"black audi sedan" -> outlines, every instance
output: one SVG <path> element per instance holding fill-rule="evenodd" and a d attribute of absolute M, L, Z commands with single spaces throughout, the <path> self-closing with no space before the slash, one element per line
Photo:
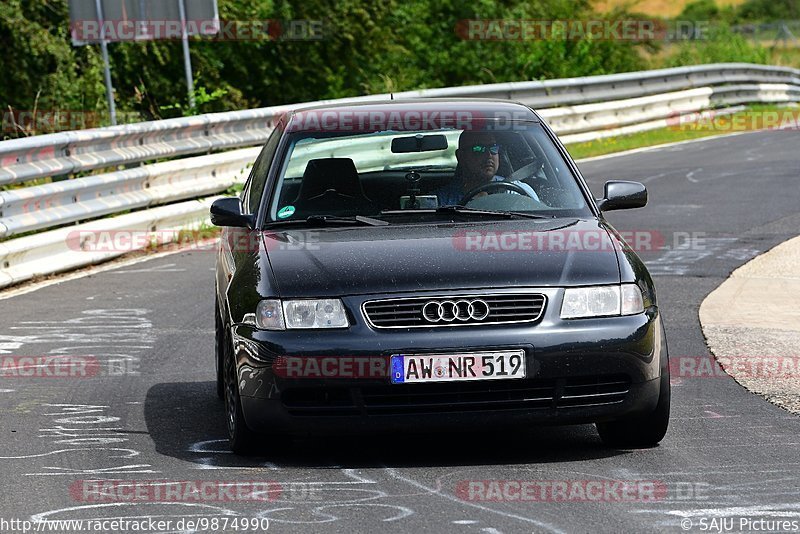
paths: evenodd
<path fill-rule="evenodd" d="M 216 359 L 218 395 L 224 399 L 231 447 L 236 454 L 268 449 L 285 436 L 334 432 L 393 432 L 595 423 L 601 439 L 611 447 L 651 447 L 664 438 L 669 420 L 670 388 L 667 346 L 653 283 L 642 261 L 603 216 L 605 211 L 646 206 L 645 186 L 635 182 L 607 181 L 602 200 L 594 198 L 570 156 L 548 125 L 530 107 L 506 101 L 426 99 L 322 106 L 295 110 L 279 119 L 256 161 L 239 198 L 219 198 L 211 208 L 211 221 L 222 228 L 216 268 Z"/>

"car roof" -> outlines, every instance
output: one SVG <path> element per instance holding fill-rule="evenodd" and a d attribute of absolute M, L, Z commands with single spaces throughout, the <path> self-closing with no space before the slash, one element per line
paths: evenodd
<path fill-rule="evenodd" d="M 360 113 L 379 112 L 383 113 L 396 111 L 403 112 L 433 113 L 438 112 L 467 112 L 486 119 L 497 119 L 541 122 L 540 118 L 532 109 L 521 103 L 507 100 L 493 99 L 459 98 L 423 98 L 418 99 L 407 99 L 351 101 L 324 103 L 296 108 L 291 111 L 290 115 L 312 111 L 317 112 L 330 112 L 339 113 L 349 111 L 356 111 Z"/>

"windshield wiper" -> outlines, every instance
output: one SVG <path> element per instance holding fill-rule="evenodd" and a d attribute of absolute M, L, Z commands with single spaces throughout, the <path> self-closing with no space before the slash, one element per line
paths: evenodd
<path fill-rule="evenodd" d="M 306 220 L 307 222 L 340 223 L 350 224 L 355 223 L 372 226 L 385 226 L 390 224 L 389 222 L 382 220 L 359 215 L 351 217 L 345 217 L 326 215 L 311 215 Z"/>
<path fill-rule="evenodd" d="M 266 225 L 267 228 L 278 226 L 293 224 L 310 224 L 325 225 L 330 224 L 334 225 L 339 224 L 352 225 L 385 226 L 390 224 L 389 222 L 360 215 L 349 217 L 345 217 L 329 215 L 313 215 L 303 219 L 297 219 L 271 222 Z"/>
<path fill-rule="evenodd" d="M 447 206 L 442 206 L 436 209 L 436 213 L 460 213 L 484 216 L 500 216 L 512 219 L 517 218 L 544 219 L 555 218 L 552 216 L 548 216 L 523 212 L 507 211 L 481 210 L 458 205 L 449 205 Z"/>

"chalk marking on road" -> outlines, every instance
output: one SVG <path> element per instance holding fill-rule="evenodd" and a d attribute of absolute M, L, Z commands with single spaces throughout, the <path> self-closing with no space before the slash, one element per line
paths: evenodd
<path fill-rule="evenodd" d="M 151 273 L 180 272 L 185 272 L 188 270 L 184 268 L 176 268 L 176 263 L 170 263 L 164 265 L 153 267 L 137 269 L 128 269 L 111 271 L 111 274 L 119 274 L 142 273 Z"/>
<path fill-rule="evenodd" d="M 775 488 L 780 487 L 793 488 L 796 484 L 797 476 L 783 476 L 775 478 L 764 478 L 760 477 L 740 483 L 730 483 L 718 486 L 720 490 L 728 490 L 757 489 L 765 487 Z M 800 494 L 800 491 L 791 491 L 769 492 L 759 491 L 758 494 L 761 498 L 774 496 L 779 497 L 784 497 L 787 495 L 795 495 Z M 757 474 L 762 475 L 767 474 L 758 470 Z M 785 474 L 784 471 L 778 474 Z"/>
<path fill-rule="evenodd" d="M 740 247 L 738 248 L 734 248 L 727 251 L 721 256 L 718 258 L 723 259 L 732 259 L 738 261 L 743 261 L 748 260 L 757 256 L 761 254 L 763 250 L 755 248 Z"/>
<path fill-rule="evenodd" d="M 690 417 L 678 417 L 674 419 L 681 420 L 706 420 L 710 419 L 731 418 L 739 418 L 742 416 L 736 415 L 728 416 L 724 416 L 718 414 L 714 415 L 709 415 Z"/>
<path fill-rule="evenodd" d="M 22 347 L 22 342 L 0 342 L 0 354 L 10 354 L 16 350 Z M 3 339 L 8 339 L 8 336 L 0 336 L 0 340 Z"/>
<path fill-rule="evenodd" d="M 708 508 L 689 510 L 671 510 L 666 512 L 667 514 L 684 518 L 701 517 L 751 517 L 756 516 L 779 517 L 800 517 L 800 505 L 794 503 L 790 504 L 785 504 L 754 505 L 748 506 L 737 506 L 721 508 Z"/>
<path fill-rule="evenodd" d="M 34 335 L 20 336 L 0 336 L 0 342 L 5 341 L 12 342 L 21 346 L 43 344 L 66 344 L 49 350 L 48 354 L 62 355 L 67 353 L 78 352 L 93 354 L 102 353 L 106 363 L 122 361 L 140 362 L 139 352 L 153 348 L 155 340 L 152 323 L 147 315 L 151 313 L 149 309 L 132 308 L 130 309 L 97 309 L 83 310 L 78 317 L 59 321 L 21 321 L 8 329 L 18 331 L 29 332 Z"/>
<path fill-rule="evenodd" d="M 55 278 L 37 282 L 26 282 L 17 288 L 11 288 L 4 291 L 0 291 L 0 300 L 11 298 L 33 292 L 43 288 L 113 270 L 163 258 L 170 255 L 186 252 L 191 252 L 189 244 L 186 248 L 170 249 L 163 251 L 152 253 L 142 257 L 125 258 L 124 256 L 99 265 L 84 268 L 77 272 L 70 272 L 51 275 Z"/>
<path fill-rule="evenodd" d="M 366 478 L 358 473 L 355 469 L 342 469 L 342 473 L 360 483 L 364 483 L 375 484 L 377 481 Z"/>
<path fill-rule="evenodd" d="M 687 450 L 705 449 L 724 448 L 749 448 L 762 449 L 766 446 L 775 446 L 771 443 L 757 442 L 759 443 L 741 444 L 718 444 L 700 445 L 684 444 L 683 447 Z M 787 442 L 780 445 L 783 447 L 800 446 L 800 442 Z"/>
<path fill-rule="evenodd" d="M 78 451 L 96 451 L 100 450 L 115 451 L 125 451 L 129 453 L 128 455 L 112 456 L 110 458 L 131 458 L 139 455 L 139 452 L 132 449 L 120 448 L 99 448 L 94 447 L 90 448 L 77 448 L 61 449 L 37 454 L 13 456 L 0 456 L 0 460 L 15 459 L 24 459 L 35 458 L 64 453 Z"/>
<path fill-rule="evenodd" d="M 728 246 L 739 240 L 735 237 L 698 237 L 694 236 L 674 248 L 666 251 L 657 259 L 646 262 L 651 275 L 668 275 L 681 276 L 687 274 L 690 267 L 702 260 L 712 257 L 719 257 Z"/>
<path fill-rule="evenodd" d="M 386 467 L 385 471 L 394 478 L 423 490 L 430 494 L 434 494 L 457 503 L 463 506 L 468 506 L 479 509 L 509 518 L 533 524 L 554 533 L 565 533 L 561 529 L 551 524 L 547 523 L 528 517 L 495 509 L 460 499 L 442 492 L 440 483 L 438 488 L 431 488 L 423 484 L 399 474 L 394 468 Z"/>
<path fill-rule="evenodd" d="M 694 176 L 697 172 L 699 172 L 703 170 L 703 168 L 698 168 L 693 170 L 686 174 L 686 177 L 689 182 L 694 183 L 699 183 L 699 179 L 698 181 Z"/>
<path fill-rule="evenodd" d="M 350 504 L 339 504 L 325 505 L 319 509 L 324 509 L 340 507 L 362 507 L 364 506 L 390 508 L 398 510 L 400 511 L 397 515 L 387 518 L 381 519 L 381 521 L 386 522 L 399 521 L 414 514 L 415 511 L 407 507 L 398 505 L 375 503 L 354 503 Z"/>
<path fill-rule="evenodd" d="M 59 330 L 63 331 L 67 328 L 59 328 L 51 325 L 57 325 L 64 324 L 63 322 L 49 321 L 22 321 L 17 324 L 26 326 L 12 326 L 8 328 L 11 330 Z M 132 330 L 140 329 L 141 325 L 106 324 L 105 327 L 114 326 L 115 329 Z M 96 324 L 98 325 L 79 326 L 69 325 L 69 330 L 96 329 L 102 325 Z M 28 342 L 32 336 L 28 336 Z"/>
<path fill-rule="evenodd" d="M 221 459 L 211 456 L 198 457 L 194 461 L 198 462 L 202 465 L 193 467 L 193 469 L 208 470 L 236 470 L 259 469 L 280 470 L 279 466 L 271 462 L 264 462 L 257 465 L 235 466 L 226 466 L 216 464 Z M 188 447 L 187 452 L 199 454 L 228 455 L 233 455 L 232 451 L 224 447 L 220 449 L 212 449 L 206 448 L 213 444 L 220 444 L 227 443 L 228 439 L 216 439 L 214 440 L 207 440 L 195 442 Z"/>
<path fill-rule="evenodd" d="M 396 515 L 386 518 L 380 520 L 386 522 L 398 521 L 415 514 L 414 510 L 404 506 L 389 504 L 353 502 L 354 503 L 329 504 L 315 507 L 310 511 L 312 516 L 325 518 L 317 521 L 308 521 L 284 519 L 276 518 L 270 515 L 275 512 L 288 511 L 294 511 L 296 507 L 286 507 L 270 509 L 258 514 L 257 517 L 267 518 L 271 522 L 291 524 L 314 524 L 334 522 L 342 519 L 338 516 L 325 511 L 331 508 L 344 508 L 368 507 L 391 508 L 399 511 Z M 388 496 L 385 493 L 381 496 Z"/>
<path fill-rule="evenodd" d="M 192 469 L 201 470 L 249 470 L 255 469 L 262 470 L 266 469 L 269 470 L 281 470 L 276 464 L 270 462 L 266 462 L 262 464 L 243 466 L 230 466 L 216 465 L 215 463 L 217 459 L 210 457 L 203 457 L 193 460 L 200 463 L 200 465 L 191 467 Z"/>
<path fill-rule="evenodd" d="M 52 472 L 30 473 L 23 474 L 23 476 L 42 476 L 81 475 L 102 475 L 115 474 L 146 473 L 152 474 L 160 472 L 152 469 L 139 469 L 152 466 L 149 464 L 128 464 L 130 465 L 90 469 L 78 469 L 55 466 L 43 466 L 42 469 L 49 469 L 53 470 Z M 93 449 L 97 451 L 102 449 Z"/>
<path fill-rule="evenodd" d="M 72 450 L 97 452 L 102 451 L 124 451 L 128 454 L 108 456 L 112 458 L 132 458 L 139 455 L 139 452 L 133 449 L 114 447 L 108 447 L 110 443 L 122 443 L 130 440 L 119 427 L 91 426 L 120 421 L 120 417 L 105 415 L 105 411 L 109 409 L 108 405 L 45 403 L 41 407 L 53 409 L 42 416 L 54 418 L 53 423 L 77 425 L 77 428 L 58 425 L 53 427 L 39 428 L 38 438 L 52 440 L 53 444 L 91 445 L 101 445 L 96 447 L 78 447 L 70 449 L 64 449 L 28 456 L 32 458 L 50 456 Z M 99 475 L 141 473 L 159 473 L 160 471 L 145 468 L 153 467 L 149 464 L 128 464 L 88 469 L 80 469 L 57 466 L 37 466 L 42 472 L 23 473 L 23 476 L 54 476 L 82 474 L 87 475 Z M 91 458 L 97 458 L 96 454 Z"/>
<path fill-rule="evenodd" d="M 660 178 L 667 176 L 674 173 L 676 171 L 666 171 L 668 172 L 664 172 L 649 176 L 640 179 L 639 182 L 645 184 L 657 179 Z"/>
<path fill-rule="evenodd" d="M 217 439 L 213 440 L 206 440 L 192 443 L 187 450 L 188 452 L 199 453 L 229 454 L 232 454 L 232 451 L 224 449 L 218 450 L 210 450 L 204 447 L 210 444 L 215 443 L 224 443 L 228 441 L 225 439 Z"/>
<path fill-rule="evenodd" d="M 704 477 L 708 477 L 712 475 L 738 475 L 743 474 L 752 475 L 756 466 L 750 465 L 744 470 L 740 465 L 723 465 L 721 466 L 713 466 L 703 469 L 702 473 Z M 697 476 L 697 470 L 693 471 L 650 471 L 648 474 L 654 477 L 674 477 Z M 781 464 L 781 468 L 772 470 L 766 469 L 756 471 L 760 474 L 770 474 L 775 473 L 782 474 L 786 474 L 788 466 L 797 466 L 799 463 L 787 463 L 785 462 Z"/>

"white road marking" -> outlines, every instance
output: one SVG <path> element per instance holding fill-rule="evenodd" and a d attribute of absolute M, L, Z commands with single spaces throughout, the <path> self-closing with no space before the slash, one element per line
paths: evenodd
<path fill-rule="evenodd" d="M 6 299 L 26 294 L 47 287 L 69 281 L 78 279 L 112 270 L 162 258 L 174 254 L 190 251 L 190 246 L 186 248 L 171 249 L 164 251 L 153 253 L 141 257 L 127 258 L 123 257 L 100 265 L 85 268 L 77 272 L 71 272 L 53 275 L 55 278 L 37 282 L 25 282 L 21 287 L 8 289 L 4 291 L 0 289 L 0 300 Z"/>
<path fill-rule="evenodd" d="M 689 182 L 694 183 L 699 183 L 699 180 L 695 178 L 694 177 L 695 174 L 703 170 L 703 168 L 698 168 L 693 170 L 686 174 L 686 177 Z"/>
<path fill-rule="evenodd" d="M 709 508 L 689 510 L 673 510 L 666 512 L 667 514 L 680 517 L 759 517 L 800 517 L 800 507 L 797 503 L 785 504 L 753 505 L 749 506 L 737 506 L 721 508 Z"/>
<path fill-rule="evenodd" d="M 512 519 L 534 524 L 541 528 L 554 533 L 565 533 L 554 525 L 547 523 L 528 517 L 496 509 L 460 499 L 452 495 L 442 492 L 441 487 L 437 488 L 431 488 L 423 484 L 399 474 L 394 468 L 386 468 L 385 471 L 394 478 L 423 490 L 430 494 L 439 496 L 457 503 L 462 506 L 468 506 L 503 516 Z"/>
<path fill-rule="evenodd" d="M 186 272 L 187 269 L 183 268 L 177 268 L 175 263 L 170 263 L 159 266 L 146 268 L 135 269 L 131 269 L 119 270 L 111 271 L 111 274 L 147 273 L 177 272 Z"/>
<path fill-rule="evenodd" d="M 119 451 L 124 451 L 130 454 L 117 456 L 111 456 L 111 458 L 130 458 L 139 455 L 139 452 L 132 449 L 118 448 L 70 448 L 66 449 L 62 449 L 51 451 L 44 453 L 26 455 L 10 456 L 0 456 L 0 460 L 9 459 L 23 459 L 43 457 L 51 455 L 60 454 L 77 451 L 96 451 L 100 450 Z"/>

